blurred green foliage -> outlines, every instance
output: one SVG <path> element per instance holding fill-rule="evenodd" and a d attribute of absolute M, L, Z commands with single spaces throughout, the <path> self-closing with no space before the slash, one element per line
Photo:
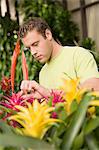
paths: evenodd
<path fill-rule="evenodd" d="M 41 17 L 45 19 L 51 28 L 52 29 L 53 37 L 58 40 L 63 44 L 61 45 L 74 45 L 74 40 L 77 41 L 78 41 L 79 37 L 79 32 L 78 25 L 72 21 L 70 12 L 66 10 L 63 9 L 63 6 L 61 2 L 52 0 L 45 0 L 47 1 L 42 0 L 38 0 L 34 1 L 35 0 L 28 1 L 30 0 L 25 0 L 20 3 L 19 11 L 20 10 L 22 14 L 25 14 L 24 20 L 26 20 L 34 16 L 37 17 Z"/>
<path fill-rule="evenodd" d="M 2 76 L 2 75 L 9 76 L 10 72 L 11 60 L 11 56 L 13 52 L 14 47 L 17 36 L 16 35 L 16 30 L 18 29 L 18 25 L 16 21 L 12 21 L 9 17 L 7 13 L 6 14 L 4 17 L 0 17 L 0 80 Z"/>
<path fill-rule="evenodd" d="M 88 37 L 84 39 L 81 41 L 81 46 L 83 46 L 83 47 L 92 51 L 95 51 L 96 50 L 96 46 L 95 41 Z"/>

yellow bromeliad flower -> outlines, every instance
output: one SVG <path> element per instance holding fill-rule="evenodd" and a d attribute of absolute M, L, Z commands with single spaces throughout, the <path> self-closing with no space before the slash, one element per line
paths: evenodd
<path fill-rule="evenodd" d="M 70 113 L 70 109 L 72 101 L 75 99 L 76 99 L 78 103 L 79 103 L 81 99 L 83 94 L 85 91 L 85 89 L 80 89 L 79 86 L 79 80 L 80 82 L 79 78 L 75 79 L 68 79 L 70 80 L 63 79 L 63 86 L 59 88 L 63 91 L 64 91 L 64 98 L 66 101 L 65 105 L 66 103 L 65 107 L 66 105 L 66 110 L 69 114 Z"/>
<path fill-rule="evenodd" d="M 45 102 L 42 102 L 41 104 L 36 100 L 34 100 L 34 102 L 32 104 L 28 103 L 27 104 L 28 107 L 26 108 L 22 106 L 16 106 L 17 110 L 18 108 L 20 112 L 19 112 L 15 115 L 11 116 L 10 119 L 14 120 L 21 124 L 23 126 L 22 131 L 23 134 L 34 137 L 39 138 L 41 139 L 44 135 L 51 125 L 55 124 L 55 122 L 61 122 L 61 120 L 57 119 L 55 119 L 51 118 L 51 113 L 54 109 L 53 107 L 49 107 Z"/>
<path fill-rule="evenodd" d="M 89 91 L 87 89 L 83 88 L 79 88 L 79 84 L 80 82 L 79 78 L 75 78 L 77 79 L 68 79 L 70 80 L 63 79 L 63 86 L 59 88 L 63 91 L 64 91 L 64 96 L 63 96 L 66 101 L 65 103 L 65 107 L 67 112 L 70 113 L 71 103 L 72 103 L 74 99 L 76 99 L 78 103 L 82 100 L 82 97 L 85 91 Z M 96 101 L 94 98 L 94 100 L 90 102 L 89 106 L 91 107 L 89 109 L 88 107 L 88 112 L 90 115 L 91 116 L 95 115 L 95 106 L 99 106 L 99 102 L 98 98 Z M 99 91 L 97 92 L 95 91 L 93 92 L 93 91 L 89 93 L 94 96 L 98 96 L 99 98 Z"/>

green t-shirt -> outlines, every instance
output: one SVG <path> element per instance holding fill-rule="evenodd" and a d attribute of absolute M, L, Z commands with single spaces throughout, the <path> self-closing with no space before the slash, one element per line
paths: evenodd
<path fill-rule="evenodd" d="M 99 77 L 99 75 L 96 63 L 92 55 L 89 51 L 84 49 L 85 48 L 74 46 L 66 46 L 62 48 L 60 53 L 54 58 L 48 62 L 44 65 L 40 72 L 39 79 L 39 83 L 43 86 L 50 89 L 56 89 L 62 85 L 63 83 L 62 79 L 64 78 L 66 79 L 71 78 L 73 79 L 79 77 L 81 81 L 82 82 L 89 78 L 94 77 Z"/>

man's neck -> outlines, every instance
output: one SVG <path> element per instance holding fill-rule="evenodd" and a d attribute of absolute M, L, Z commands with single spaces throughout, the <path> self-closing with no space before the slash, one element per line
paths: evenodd
<path fill-rule="evenodd" d="M 51 58 L 52 59 L 58 55 L 60 53 L 61 49 L 63 46 L 59 44 L 54 40 L 53 41 L 53 49 L 52 53 Z"/>

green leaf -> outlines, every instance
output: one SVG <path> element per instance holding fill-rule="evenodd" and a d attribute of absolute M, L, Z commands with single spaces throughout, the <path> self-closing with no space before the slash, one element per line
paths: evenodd
<path fill-rule="evenodd" d="M 93 118 L 88 121 L 86 125 L 84 130 L 85 134 L 89 134 L 90 133 L 99 126 L 99 117 L 95 117 L 97 118 Z"/>
<path fill-rule="evenodd" d="M 73 117 L 71 122 L 68 128 L 66 133 L 65 134 L 63 138 L 62 149 L 63 150 L 70 150 L 72 146 L 73 142 L 81 127 L 84 121 L 86 114 L 89 103 L 93 98 L 94 97 L 87 95 L 89 94 L 86 94 L 81 101 L 76 112 L 75 113 L 74 117 Z"/>
<path fill-rule="evenodd" d="M 12 129 L 13 128 L 5 123 L 6 122 L 0 121 L 0 127 L 3 133 L 11 133 L 9 134 L 13 133 Z"/>
<path fill-rule="evenodd" d="M 2 110 L 7 113 L 8 111 L 8 113 L 12 112 L 16 112 L 15 111 L 9 108 L 7 108 L 4 106 L 0 105 L 0 110 Z"/>
<path fill-rule="evenodd" d="M 99 116 L 99 107 L 97 105 L 96 108 L 96 115 Z M 99 98 L 98 97 L 98 99 L 99 99 Z"/>
<path fill-rule="evenodd" d="M 78 104 L 76 100 L 73 100 L 71 104 L 70 111 L 71 113 L 77 110 L 78 106 Z"/>
<path fill-rule="evenodd" d="M 5 149 L 1 146 L 0 145 L 0 150 L 4 150 Z"/>
<path fill-rule="evenodd" d="M 52 104 L 52 101 L 53 97 L 50 97 L 48 101 L 48 104 L 51 108 Z"/>
<path fill-rule="evenodd" d="M 88 146 L 89 150 L 99 150 L 99 146 L 94 136 L 95 135 L 90 134 L 86 136 L 86 142 Z"/>
<path fill-rule="evenodd" d="M 9 146 L 18 147 L 29 148 L 33 148 L 35 150 L 55 150 L 54 146 L 52 145 L 50 145 L 47 143 L 45 141 L 30 137 L 18 135 L 13 135 L 15 134 L 11 135 L 13 134 L 9 135 L 11 134 L 0 134 L 0 146 L 5 146 L 5 147 Z"/>
<path fill-rule="evenodd" d="M 79 150 L 82 146 L 84 142 L 84 132 L 82 130 L 79 135 L 75 138 L 73 145 L 73 150 Z"/>

